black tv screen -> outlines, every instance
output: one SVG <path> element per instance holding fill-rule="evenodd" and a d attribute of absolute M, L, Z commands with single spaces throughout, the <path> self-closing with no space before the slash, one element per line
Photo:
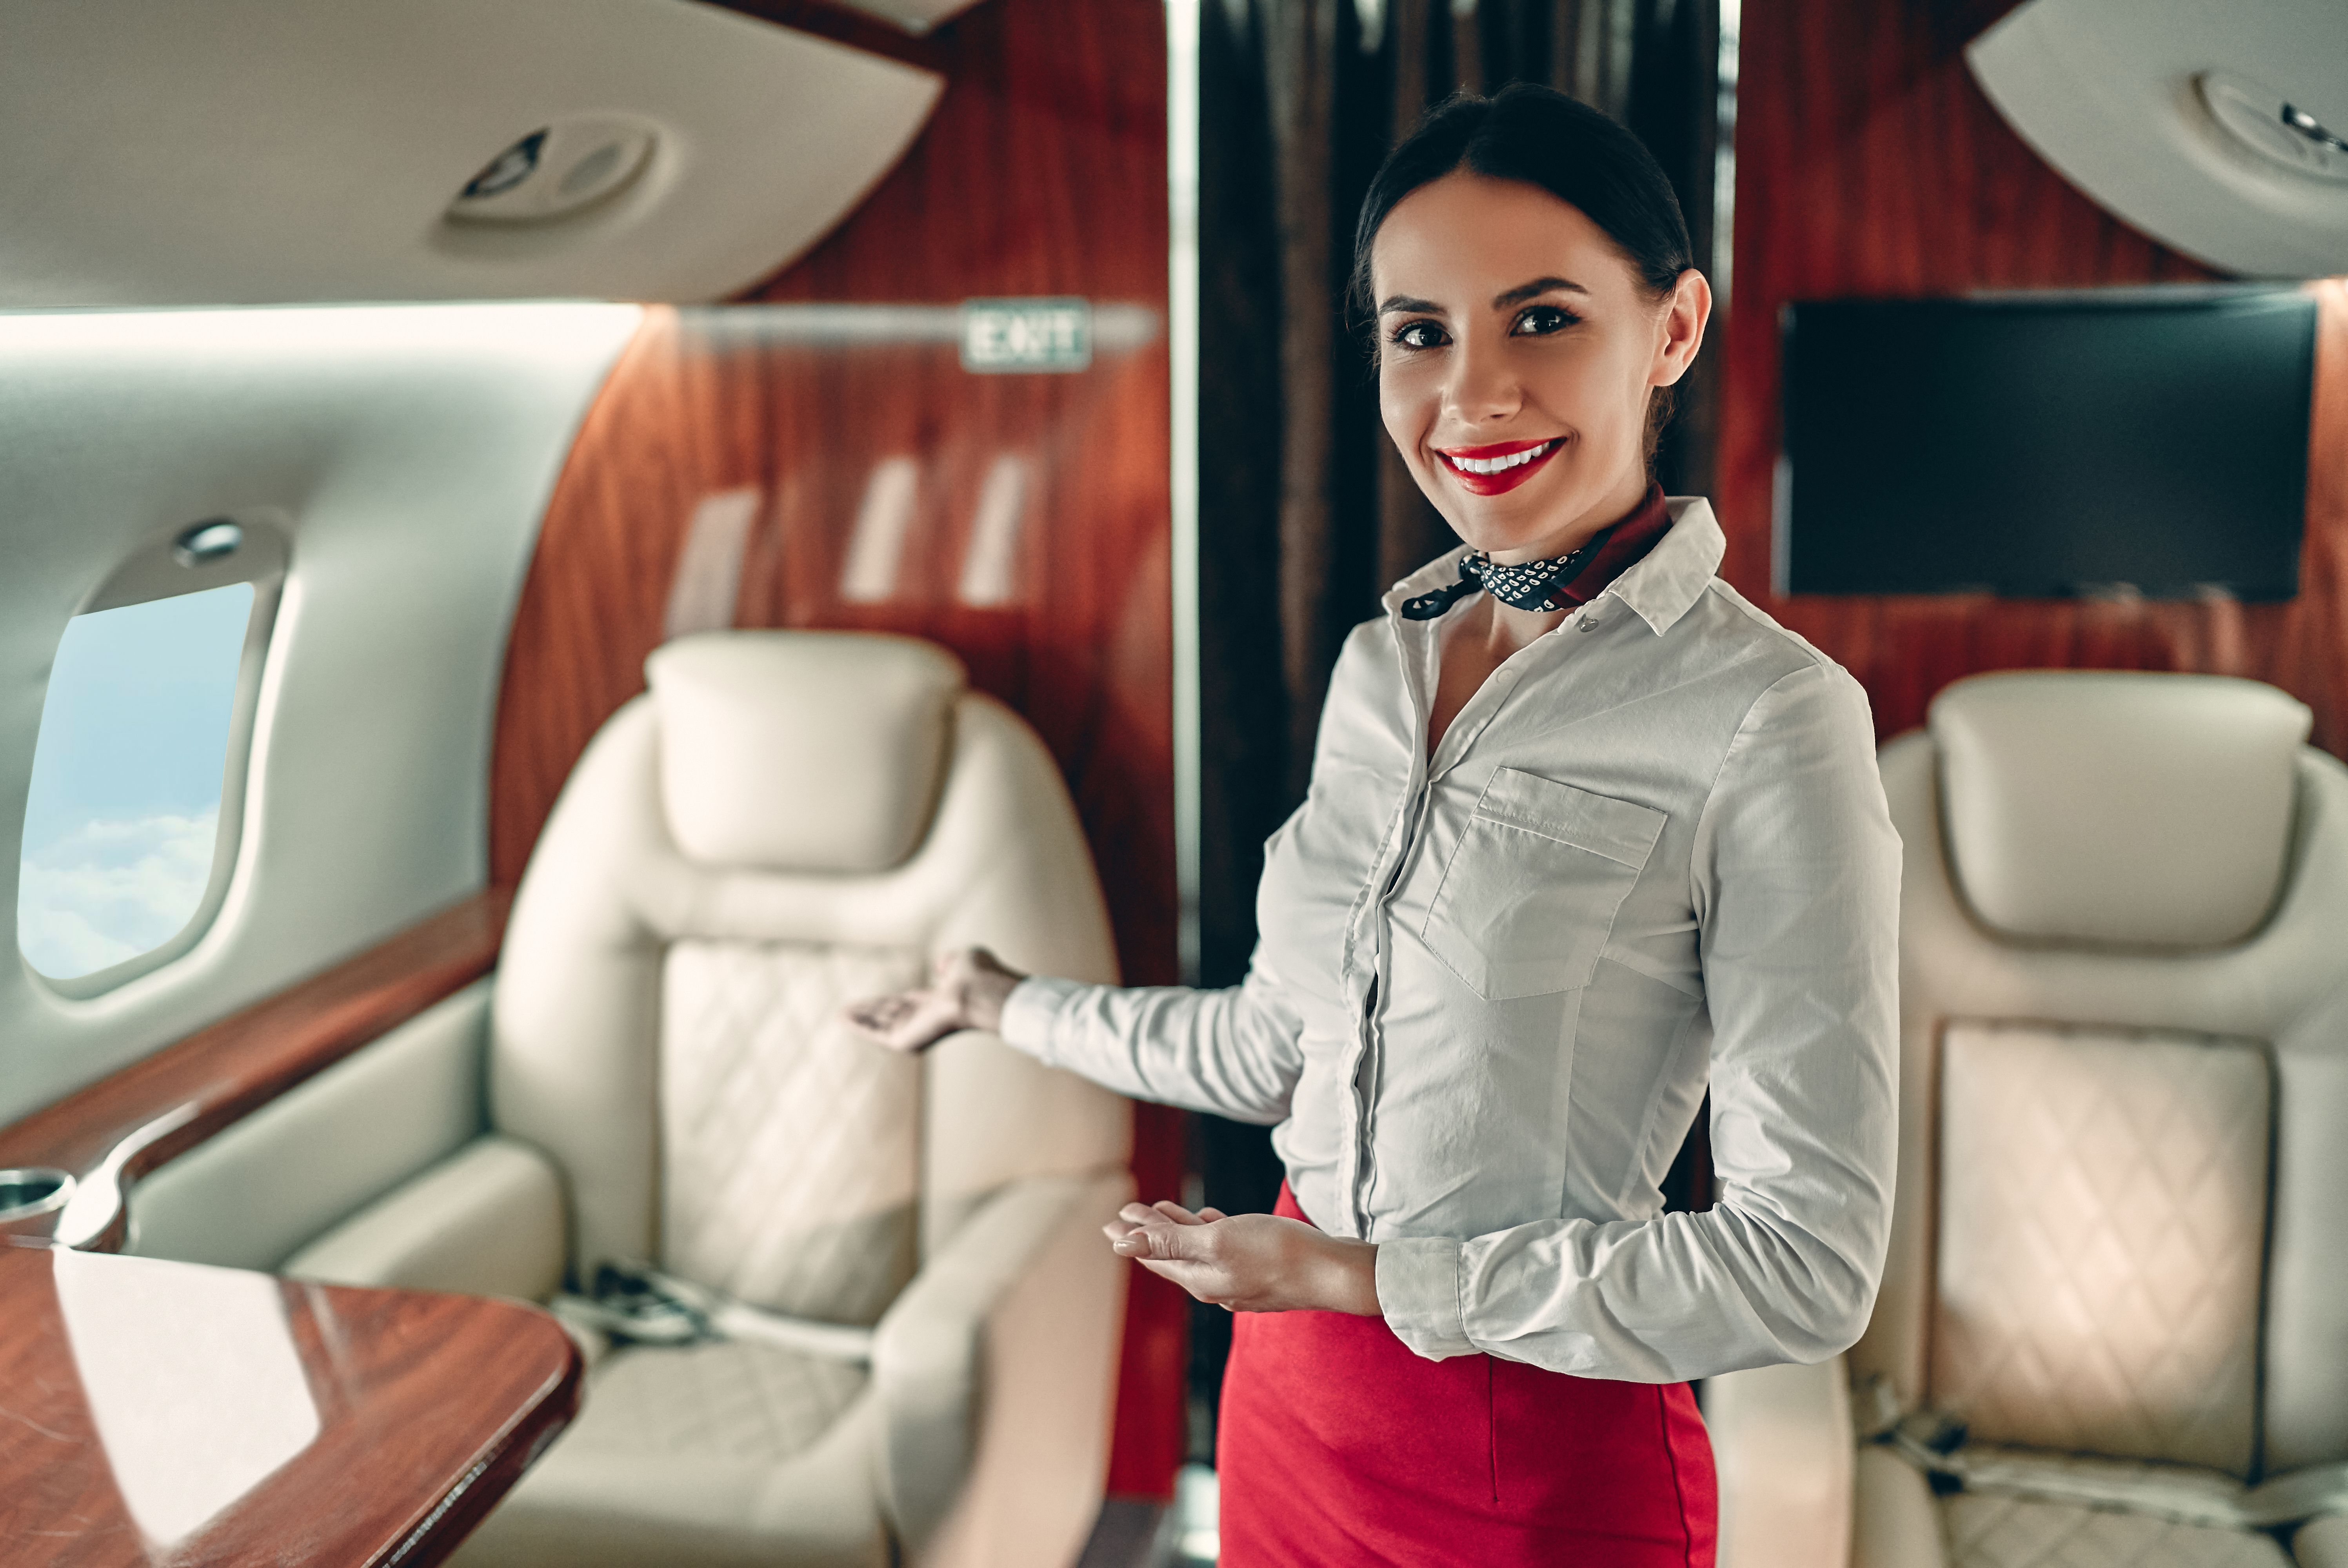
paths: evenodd
<path fill-rule="evenodd" d="M 2294 596 L 2304 515 L 2316 312 L 2313 299 L 2298 290 L 2136 291 L 1961 299 L 1839 301 L 1790 304 L 1783 316 L 1783 454 L 1776 485 L 1776 577 L 1781 593 L 2196 597 L 2218 589 L 2247 601 Z"/>

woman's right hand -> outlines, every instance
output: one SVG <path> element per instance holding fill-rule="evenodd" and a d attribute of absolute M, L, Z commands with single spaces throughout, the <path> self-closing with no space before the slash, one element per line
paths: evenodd
<path fill-rule="evenodd" d="M 968 948 L 939 955 L 928 986 L 850 1004 L 844 1014 L 851 1025 L 869 1040 L 908 1054 L 922 1051 L 949 1035 L 966 1030 L 998 1030 L 1004 1004 L 1025 975 L 1007 967 L 984 948 Z"/>

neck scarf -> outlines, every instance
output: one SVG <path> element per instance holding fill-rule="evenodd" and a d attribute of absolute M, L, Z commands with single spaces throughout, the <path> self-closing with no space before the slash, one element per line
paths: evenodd
<path fill-rule="evenodd" d="M 1590 601 L 1647 553 L 1670 526 L 1661 486 L 1651 483 L 1646 496 L 1632 512 L 1564 557 L 1506 565 L 1493 562 L 1486 552 L 1471 551 L 1458 561 L 1459 581 L 1404 601 L 1399 612 L 1406 620 L 1423 620 L 1439 618 L 1462 598 L 1480 589 L 1515 609 L 1540 612 L 1566 610 Z"/>

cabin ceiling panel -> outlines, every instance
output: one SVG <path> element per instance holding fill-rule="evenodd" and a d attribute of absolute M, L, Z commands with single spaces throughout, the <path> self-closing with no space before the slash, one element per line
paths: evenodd
<path fill-rule="evenodd" d="M 65 999 L 15 959 L 18 857 L 0 855 L 0 1122 L 46 1102 L 480 888 L 484 879 L 490 721 L 509 621 L 545 502 L 582 415 L 643 312 L 632 305 L 539 304 L 0 315 L 0 843 L 17 845 L 49 668 L 68 619 L 140 542 L 211 516 L 267 509 L 284 518 L 293 541 L 289 576 L 262 678 L 239 861 L 220 915 L 188 955 L 86 1002 Z"/>
<path fill-rule="evenodd" d="M 2000 113 L 2044 159 L 2100 204 L 2162 241 L 2221 269 L 2250 275 L 2296 278 L 2348 272 L 2348 151 L 2338 145 L 2348 126 L 2348 8 L 2333 0 L 2269 0 L 2255 5 L 2210 5 L 2204 0 L 2033 0 L 1984 34 L 1966 52 L 1972 72 Z"/>
<path fill-rule="evenodd" d="M 0 0 L 0 305 L 88 305 L 569 296 L 692 301 L 727 296 L 786 264 L 830 230 L 897 161 L 926 121 L 943 84 L 933 72 L 685 0 L 395 0 L 366 6 L 264 0 L 137 6 Z M 556 218 L 532 215 L 584 193 L 598 197 Z M 452 202 L 478 182 L 465 219 L 448 217 Z"/>

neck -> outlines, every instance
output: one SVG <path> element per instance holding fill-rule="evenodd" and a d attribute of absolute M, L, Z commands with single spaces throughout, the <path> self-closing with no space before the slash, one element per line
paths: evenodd
<path fill-rule="evenodd" d="M 1479 602 L 1489 610 L 1490 620 L 1483 634 L 1491 646 L 1509 653 L 1527 646 L 1561 623 L 1570 610 L 1537 611 L 1520 610 L 1491 599 L 1489 595 L 1478 595 Z"/>

